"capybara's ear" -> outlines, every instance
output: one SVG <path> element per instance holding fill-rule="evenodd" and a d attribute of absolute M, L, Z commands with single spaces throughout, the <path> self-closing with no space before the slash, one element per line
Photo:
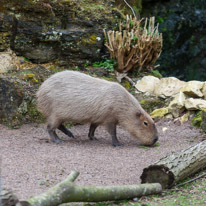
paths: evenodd
<path fill-rule="evenodd" d="M 140 119 L 141 120 L 145 119 L 145 115 L 142 113 L 141 112 Z"/>
<path fill-rule="evenodd" d="M 139 110 L 137 113 L 136 111 L 136 115 L 139 119 L 140 118 L 142 114 Z"/>

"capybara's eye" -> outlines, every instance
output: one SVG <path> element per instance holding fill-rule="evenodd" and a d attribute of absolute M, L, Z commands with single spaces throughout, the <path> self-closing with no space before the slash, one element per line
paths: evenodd
<path fill-rule="evenodd" d="M 145 120 L 144 122 L 144 125 L 147 126 L 148 126 L 148 124 Z"/>

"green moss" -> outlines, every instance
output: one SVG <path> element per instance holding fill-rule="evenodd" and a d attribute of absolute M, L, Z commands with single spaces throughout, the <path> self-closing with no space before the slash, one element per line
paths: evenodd
<path fill-rule="evenodd" d="M 122 83 L 124 87 L 128 90 L 130 90 L 132 87 L 129 81 L 125 81 Z"/>
<path fill-rule="evenodd" d="M 74 1 L 71 0 L 61 0 L 58 2 L 63 4 L 66 3 L 70 3 Z"/>
<path fill-rule="evenodd" d="M 155 109 L 162 107 L 164 104 L 161 100 L 157 99 L 142 99 L 140 102 L 141 105 L 146 111 L 150 113 L 151 112 Z"/>
<path fill-rule="evenodd" d="M 10 36 L 11 36 L 10 32 L 1 32 L 0 35 L 0 49 L 3 50 L 4 50 L 10 47 Z"/>
<path fill-rule="evenodd" d="M 102 78 L 108 81 L 114 81 L 112 82 L 116 81 L 116 78 L 113 76 L 109 76 L 111 77 L 104 77 Z"/>
<path fill-rule="evenodd" d="M 93 34 L 85 38 L 82 38 L 82 43 L 85 44 L 96 44 L 97 40 L 97 35 L 95 34 Z"/>
<path fill-rule="evenodd" d="M 161 73 L 157 70 L 153 70 L 151 71 L 153 76 L 158 78 L 162 78 L 162 77 Z"/>
<path fill-rule="evenodd" d="M 37 109 L 36 105 L 36 101 L 32 100 L 32 101 L 28 103 L 27 107 L 28 111 L 28 114 L 31 120 L 38 123 L 42 123 L 45 119 L 45 118 Z"/>
<path fill-rule="evenodd" d="M 200 128 L 202 120 L 201 116 L 202 112 L 203 111 L 198 111 L 192 120 L 192 125 L 198 128 Z"/>
<path fill-rule="evenodd" d="M 151 114 L 150 112 L 150 116 L 155 119 L 159 119 L 163 118 L 167 113 L 168 115 L 168 108 L 162 108 L 154 110 Z"/>
<path fill-rule="evenodd" d="M 9 117 L 2 118 L 1 116 L 1 120 L 0 122 L 5 125 L 12 129 L 15 129 L 20 128 L 21 124 L 22 124 L 21 121 L 21 115 L 18 115 L 16 116 L 11 117 L 7 118 Z"/>

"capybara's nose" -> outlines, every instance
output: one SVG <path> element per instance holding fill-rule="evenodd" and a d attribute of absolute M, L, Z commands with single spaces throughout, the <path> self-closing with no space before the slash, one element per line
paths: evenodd
<path fill-rule="evenodd" d="M 155 136 L 153 139 L 153 144 L 155 144 L 158 140 L 158 136 Z"/>

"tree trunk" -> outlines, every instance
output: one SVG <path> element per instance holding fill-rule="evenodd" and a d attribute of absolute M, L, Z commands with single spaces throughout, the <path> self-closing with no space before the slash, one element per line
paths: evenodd
<path fill-rule="evenodd" d="M 161 159 L 157 162 L 144 169 L 142 174 L 140 178 L 141 178 L 142 183 L 160 183 L 162 186 L 162 188 L 170 188 L 174 185 L 179 181 L 184 179 L 189 176 L 194 174 L 202 169 L 206 168 L 206 140 L 194 146 L 192 146 L 188 148 L 177 153 L 173 153 Z"/>
<path fill-rule="evenodd" d="M 161 192 L 162 188 L 159 183 L 138 185 L 110 186 L 101 187 L 99 186 L 75 186 L 73 183 L 79 174 L 78 172 L 72 172 L 67 179 L 58 184 L 46 192 L 30 199 L 26 201 L 30 206 L 57 206 L 64 203 L 73 202 L 94 202 L 107 201 L 120 200 L 131 199 L 136 197 L 140 197 L 144 195 L 157 194 Z M 23 206 L 26 202 L 22 203 Z"/>

